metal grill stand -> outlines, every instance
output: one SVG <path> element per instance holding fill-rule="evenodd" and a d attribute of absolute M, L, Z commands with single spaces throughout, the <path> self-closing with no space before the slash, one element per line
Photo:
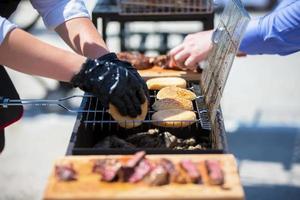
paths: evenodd
<path fill-rule="evenodd" d="M 146 39 L 149 35 L 148 33 L 140 32 L 134 33 L 128 30 L 126 25 L 131 22 L 144 21 L 166 21 L 170 22 L 175 21 L 190 21 L 203 22 L 203 30 L 209 30 L 214 28 L 214 15 L 212 7 L 212 0 L 141 0 L 143 1 L 135 0 L 126 0 L 114 1 L 98 0 L 98 1 L 92 13 L 92 19 L 95 26 L 98 27 L 98 18 L 102 18 L 102 35 L 105 41 L 107 40 L 107 28 L 109 23 L 115 21 L 120 23 L 120 31 L 117 36 L 120 41 L 120 51 L 137 51 L 143 53 L 147 51 L 156 51 L 160 54 L 164 54 L 169 50 L 168 43 L 168 38 L 171 33 L 167 32 L 152 33 L 160 36 L 161 40 L 159 49 L 154 49 L 146 48 L 145 43 Z M 131 35 L 137 35 L 141 36 L 141 45 L 137 48 L 132 48 L 129 43 L 125 43 Z M 185 2 L 178 4 L 171 4 L 175 2 Z M 188 33 L 181 33 L 182 37 Z M 196 7 L 191 8 L 195 3 Z"/>

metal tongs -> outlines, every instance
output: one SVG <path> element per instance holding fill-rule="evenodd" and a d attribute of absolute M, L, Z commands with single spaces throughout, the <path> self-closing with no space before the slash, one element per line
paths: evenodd
<path fill-rule="evenodd" d="M 54 100 L 38 99 L 12 99 L 5 97 L 1 97 L 0 95 L 0 107 L 6 108 L 10 106 L 21 106 L 25 105 L 44 106 L 48 106 L 55 105 L 60 107 L 69 112 L 74 113 L 94 112 L 97 112 L 97 110 L 92 110 L 86 111 L 88 110 L 74 109 L 69 107 L 64 104 L 66 102 L 72 99 L 79 98 L 91 98 L 96 96 L 86 94 L 84 95 L 74 95 L 67 97 L 62 98 Z"/>

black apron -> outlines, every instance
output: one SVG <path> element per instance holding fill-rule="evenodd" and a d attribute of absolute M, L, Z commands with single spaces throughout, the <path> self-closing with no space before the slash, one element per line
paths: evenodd
<path fill-rule="evenodd" d="M 3 108 L 0 107 L 0 153 L 1 153 L 5 145 L 5 141 L 4 128 L 15 122 L 21 118 L 23 114 L 23 107 L 21 106 L 11 106 L 13 107 Z M 19 96 L 11 80 L 4 67 L 0 65 L 0 100 L 2 96 L 3 97 L 6 97 L 12 99 L 19 99 Z M 0 16 L 7 18 L 15 11 L 20 1 L 21 0 L 1 0 L 0 3 Z"/>

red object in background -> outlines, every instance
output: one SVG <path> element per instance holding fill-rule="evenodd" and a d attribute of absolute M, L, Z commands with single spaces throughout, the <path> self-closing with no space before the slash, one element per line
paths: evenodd
<path fill-rule="evenodd" d="M 4 127 L 5 128 L 10 125 L 19 120 L 23 115 L 23 107 L 21 106 L 10 106 L 12 107 L 2 108 L 0 106 L 0 153 L 3 149 L 5 144 Z M 9 76 L 3 66 L 0 66 L 0 97 L 3 97 L 13 99 L 19 99 L 19 96 Z"/>

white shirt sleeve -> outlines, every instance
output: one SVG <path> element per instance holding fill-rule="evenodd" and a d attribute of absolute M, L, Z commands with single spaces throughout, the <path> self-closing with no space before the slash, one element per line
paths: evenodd
<path fill-rule="evenodd" d="M 7 20 L 7 19 L 0 16 L 0 45 L 1 45 L 7 34 L 8 33 L 13 29 L 17 27 L 16 25 Z"/>
<path fill-rule="evenodd" d="M 74 18 L 81 17 L 89 17 L 89 14 L 84 2 L 84 0 L 31 0 L 31 2 L 33 6 L 39 13 L 42 17 L 45 24 L 48 28 L 53 29 L 64 22 Z"/>

